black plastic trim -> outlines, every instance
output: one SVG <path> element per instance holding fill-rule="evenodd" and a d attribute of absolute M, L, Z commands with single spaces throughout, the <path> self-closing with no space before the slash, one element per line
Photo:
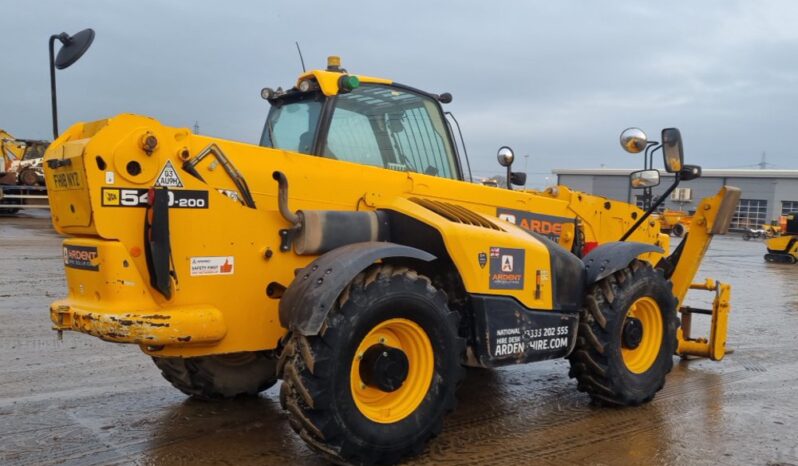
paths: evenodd
<path fill-rule="evenodd" d="M 389 258 L 410 258 L 428 262 L 434 260 L 435 256 L 419 249 L 388 242 L 363 242 L 340 247 L 322 255 L 298 272 L 295 278 L 282 296 L 279 305 L 279 317 L 282 326 L 306 336 L 316 335 L 341 292 L 359 273 L 378 260 Z"/>
<path fill-rule="evenodd" d="M 664 253 L 662 248 L 648 244 L 643 243 L 619 241 L 606 243 L 594 249 L 582 259 L 585 265 L 586 275 L 586 285 L 589 286 L 619 270 L 625 268 L 637 257 L 642 254 L 654 252 L 659 253 Z"/>
<path fill-rule="evenodd" d="M 479 364 L 484 367 L 494 367 L 553 359 L 567 356 L 574 348 L 577 336 L 578 314 L 565 313 L 527 308 L 512 297 L 473 294 L 470 298 L 475 325 L 474 332 L 475 351 Z"/>

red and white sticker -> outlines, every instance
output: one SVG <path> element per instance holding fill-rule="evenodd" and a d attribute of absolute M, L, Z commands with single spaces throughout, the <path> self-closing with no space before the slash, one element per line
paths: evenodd
<path fill-rule="evenodd" d="M 208 256 L 206 257 L 191 257 L 190 270 L 190 276 L 196 276 L 219 275 L 232 275 L 234 272 L 234 256 Z"/>

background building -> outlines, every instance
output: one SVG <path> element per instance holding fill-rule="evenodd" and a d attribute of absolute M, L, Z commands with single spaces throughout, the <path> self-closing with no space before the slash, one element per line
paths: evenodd
<path fill-rule="evenodd" d="M 798 170 L 746 169 L 704 169 L 701 178 L 681 184 L 664 203 L 665 208 L 693 211 L 702 198 L 715 194 L 722 185 L 736 186 L 742 190 L 741 199 L 731 226 L 732 229 L 754 228 L 764 223 L 769 223 L 785 213 L 798 211 Z M 634 169 L 556 169 L 552 171 L 557 177 L 558 184 L 566 185 L 576 190 L 587 192 L 626 202 L 639 203 L 642 190 L 631 190 L 629 183 L 629 175 Z M 663 193 L 673 181 L 673 175 L 661 171 L 661 184 L 653 190 L 655 198 Z"/>

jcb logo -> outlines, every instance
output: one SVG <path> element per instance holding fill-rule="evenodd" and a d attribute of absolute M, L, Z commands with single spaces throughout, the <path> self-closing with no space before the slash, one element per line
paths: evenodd
<path fill-rule="evenodd" d="M 104 189 L 103 192 L 103 200 L 102 204 L 105 206 L 119 206 L 119 190 L 115 189 Z"/>
<path fill-rule="evenodd" d="M 148 189 L 133 188 L 127 189 L 107 188 L 103 188 L 102 193 L 102 206 L 109 206 L 134 207 L 142 207 L 148 205 Z"/>

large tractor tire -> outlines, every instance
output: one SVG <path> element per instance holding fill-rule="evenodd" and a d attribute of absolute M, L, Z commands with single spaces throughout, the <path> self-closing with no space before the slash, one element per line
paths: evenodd
<path fill-rule="evenodd" d="M 662 271 L 653 269 L 648 263 L 636 260 L 628 267 L 596 283 L 589 292 L 581 315 L 576 347 L 569 357 L 571 367 L 569 375 L 577 380 L 578 390 L 587 393 L 595 403 L 625 406 L 637 405 L 650 401 L 664 385 L 666 375 L 671 371 L 677 342 L 676 333 L 679 323 L 676 312 L 677 301 L 672 292 L 672 284 L 664 278 Z"/>
<path fill-rule="evenodd" d="M 161 371 L 164 378 L 180 391 L 197 399 L 208 400 L 228 399 L 245 396 L 254 396 L 276 384 L 276 359 L 271 352 L 243 352 L 230 354 L 188 358 L 171 358 L 153 357 L 155 364 Z"/>
<path fill-rule="evenodd" d="M 358 464 L 394 464 L 404 457 L 420 453 L 429 439 L 440 432 L 444 415 L 455 408 L 455 392 L 465 372 L 461 365 L 466 343 L 458 335 L 459 314 L 449 310 L 445 293 L 433 287 L 429 279 L 407 268 L 395 268 L 390 265 L 379 265 L 359 274 L 342 294 L 318 335 L 307 336 L 293 332 L 280 359 L 279 372 L 282 378 L 281 401 L 292 427 L 312 448 L 337 463 Z"/>
<path fill-rule="evenodd" d="M 38 184 L 39 180 L 39 176 L 33 168 L 24 168 L 18 175 L 18 184 L 28 186 L 34 186 Z"/>

